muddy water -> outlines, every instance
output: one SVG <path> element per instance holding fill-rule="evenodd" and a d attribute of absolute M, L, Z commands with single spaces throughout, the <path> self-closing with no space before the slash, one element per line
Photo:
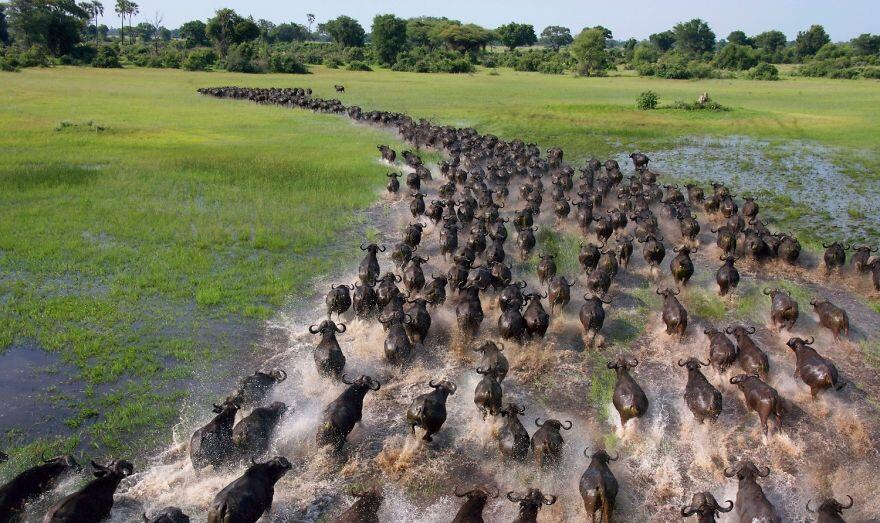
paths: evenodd
<path fill-rule="evenodd" d="M 849 521 L 876 521 L 880 511 L 877 493 L 880 382 L 874 369 L 863 364 L 862 345 L 878 342 L 877 316 L 852 293 L 861 289 L 848 274 L 825 279 L 811 261 L 804 269 L 791 270 L 771 264 L 761 267 L 741 266 L 744 280 L 738 293 L 725 302 L 730 314 L 720 325 L 732 324 L 737 303 L 750 288 L 775 279 L 794 281 L 812 293 L 824 294 L 849 310 L 854 328 L 851 340 L 836 342 L 809 317 L 808 303 L 801 303 L 802 318 L 792 333 L 777 333 L 766 324 L 770 310 L 764 299 L 747 315 L 758 330 L 754 338 L 771 357 L 770 381 L 785 399 L 784 428 L 764 439 L 756 415 L 747 412 L 738 391 L 722 377 L 706 374 L 724 394 L 724 411 L 716 424 L 697 425 L 681 398 L 687 374 L 674 363 L 683 356 L 706 358 L 709 346 L 702 329 L 711 323 L 692 311 L 691 326 L 682 342 L 666 336 L 651 288 L 672 285 L 667 276 L 652 276 L 637 247 L 631 264 L 612 284 L 613 308 L 630 309 L 647 301 L 651 312 L 639 319 L 645 330 L 628 344 L 617 332 L 630 323 L 614 328 L 606 321 L 604 347 L 587 347 L 577 317 L 585 287 L 585 275 L 565 274 L 578 282 L 567 309 L 554 315 L 547 338 L 518 347 L 507 343 L 511 370 L 503 385 L 505 399 L 527 407 L 521 421 L 532 434 L 536 417 L 572 420 L 573 430 L 562 432 L 567 444 L 558 469 L 540 469 L 533 463 L 502 463 L 494 438 L 499 421 L 482 418 L 471 399 L 479 377 L 474 371 L 476 356 L 456 334 L 453 295 L 432 314 L 433 324 L 426 345 L 417 348 L 413 364 L 402 372 L 383 363 L 381 325 L 344 316 L 349 329 L 339 337 L 350 375 L 370 374 L 384 385 L 366 396 L 363 421 L 350 435 L 343 459 L 315 446 L 314 435 L 323 409 L 345 386 L 317 375 L 311 353 L 316 340 L 306 328 L 324 317 L 323 296 L 331 283 L 355 282 L 355 270 L 317 283 L 314 295 L 278 315 L 265 328 L 283 334 L 262 367 L 286 369 L 290 378 L 275 388 L 268 401 L 280 400 L 293 407 L 278 429 L 270 454 L 287 456 L 294 468 L 277 484 L 274 508 L 264 521 L 324 521 L 352 503 L 348 488 L 378 485 L 384 490 L 381 521 L 449 521 L 461 502 L 452 495 L 453 488 L 489 483 L 504 492 L 535 487 L 560 497 L 555 505 L 543 507 L 539 521 L 582 521 L 585 515 L 576 484 L 588 462 L 582 452 L 608 446 L 621 455 L 610 467 L 621 485 L 616 512 L 617 521 L 677 521 L 679 508 L 695 491 L 710 490 L 719 500 L 735 498 L 736 482 L 721 475 L 724 467 L 744 457 L 771 468 L 771 475 L 760 482 L 786 521 L 806 521 L 804 506 L 809 498 L 854 496 L 856 506 L 846 513 Z M 193 471 L 187 449 L 190 433 L 212 417 L 208 408 L 173 427 L 171 445 L 146 468 L 125 481 L 118 495 L 113 521 L 135 521 L 140 515 L 172 504 L 182 508 L 197 521 L 204 521 L 207 507 L 216 493 L 242 473 L 244 465 L 225 470 Z M 793 378 L 793 357 L 784 344 L 790 335 L 815 335 L 818 350 L 835 361 L 850 386 L 811 402 L 807 386 Z M 610 373 L 603 364 L 618 354 L 637 356 L 642 363 L 632 372 L 652 402 L 646 415 L 622 429 L 612 405 L 594 390 L 606 388 Z M 455 380 L 459 391 L 448 399 L 448 421 L 430 444 L 410 434 L 403 415 L 412 398 L 427 391 L 429 379 Z M 388 197 L 368 213 L 368 225 L 379 230 L 381 242 L 390 246 L 399 241 L 402 227 L 411 222 L 407 200 Z M 710 234 L 699 237 L 703 248 L 695 258 L 698 274 L 679 298 L 689 309 L 701 294 L 715 295 L 714 272 L 718 264 Z M 438 232 L 428 226 L 418 253 L 430 259 L 424 273 L 446 271 L 450 266 L 436 251 Z M 485 315 L 480 338 L 497 339 L 498 309 L 492 292 L 481 297 Z M 488 521 L 510 521 L 518 507 L 502 497 L 489 503 L 484 514 Z M 574 235 L 573 215 L 564 223 L 555 223 L 550 198 L 546 197 L 538 225 Z M 536 276 L 508 254 L 515 276 L 537 289 Z M 436 195 L 437 181 L 422 186 L 428 202 Z M 521 205 L 512 193 L 504 212 L 508 215 Z M 666 223 L 668 248 L 680 238 Z M 379 256 L 383 272 L 394 266 L 386 254 Z M 516 241 L 511 227 L 508 253 Z M 720 521 L 735 521 L 730 513 Z M 708 218 L 700 216 L 705 232 Z"/>

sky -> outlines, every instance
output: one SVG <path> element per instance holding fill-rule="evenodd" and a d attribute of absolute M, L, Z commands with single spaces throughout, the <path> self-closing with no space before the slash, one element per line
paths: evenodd
<path fill-rule="evenodd" d="M 537 32 L 549 25 L 569 26 L 574 34 L 584 27 L 602 25 L 612 30 L 615 39 L 622 40 L 632 37 L 643 39 L 653 33 L 669 29 L 678 22 L 697 17 L 707 21 L 720 40 L 737 28 L 751 35 L 771 29 L 782 30 L 792 41 L 798 32 L 818 23 L 823 25 L 834 41 L 844 41 L 864 33 L 880 33 L 880 0 L 597 0 L 437 0 L 430 2 L 398 0 L 385 1 L 365 0 L 322 0 L 314 2 L 300 2 L 288 0 L 139 0 L 141 21 L 152 19 L 157 10 L 164 16 L 163 26 L 174 28 L 189 20 L 209 18 L 215 10 L 225 7 L 233 8 L 241 14 L 278 23 L 291 21 L 306 24 L 306 13 L 314 13 L 319 23 L 345 14 L 357 19 L 369 33 L 373 15 L 389 13 L 405 18 L 417 16 L 443 16 L 492 28 L 511 21 L 533 24 Z M 113 0 L 106 0 L 104 23 L 110 26 L 119 25 L 112 8 Z"/>

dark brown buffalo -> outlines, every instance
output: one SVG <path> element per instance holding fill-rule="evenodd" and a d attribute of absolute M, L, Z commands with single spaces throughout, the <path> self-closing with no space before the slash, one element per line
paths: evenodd
<path fill-rule="evenodd" d="M 722 250 L 725 256 L 731 256 L 735 254 L 737 243 L 737 233 L 727 226 L 723 226 L 716 229 L 711 229 L 712 232 L 717 234 L 716 243 L 717 247 Z"/>
<path fill-rule="evenodd" d="M 435 307 L 439 306 L 445 303 L 446 299 L 446 287 L 448 283 L 448 278 L 444 275 L 436 276 L 432 274 L 431 279 L 422 290 L 422 295 L 428 303 Z"/>
<path fill-rule="evenodd" d="M 122 480 L 133 473 L 133 465 L 126 460 L 116 460 L 105 466 L 92 462 L 95 478 L 79 490 L 67 496 L 54 504 L 48 511 L 44 518 L 42 523 L 66 523 L 99 522 L 109 517 L 114 503 L 114 494 Z"/>
<path fill-rule="evenodd" d="M 760 349 L 750 336 L 755 333 L 755 327 L 748 328 L 741 326 L 725 328 L 725 332 L 734 336 L 737 341 L 738 349 L 738 353 L 737 360 L 741 369 L 747 374 L 756 374 L 765 380 L 770 370 L 768 355 Z"/>
<path fill-rule="evenodd" d="M 700 366 L 708 366 L 708 362 L 704 363 L 693 357 L 686 360 L 679 360 L 677 365 L 687 368 L 688 376 L 684 394 L 685 402 L 697 421 L 702 424 L 705 420 L 716 421 L 722 411 L 722 395 L 705 377 L 700 370 Z"/>
<path fill-rule="evenodd" d="M 736 289 L 740 281 L 740 275 L 733 263 L 738 259 L 733 256 L 722 256 L 720 260 L 725 262 L 718 270 L 716 273 L 716 283 L 718 284 L 720 296 L 726 296 L 731 289 Z"/>
<path fill-rule="evenodd" d="M 540 284 L 544 285 L 548 278 L 550 278 L 556 274 L 557 270 L 556 264 L 554 260 L 555 256 L 551 254 L 539 254 L 540 261 L 536 269 Z"/>
<path fill-rule="evenodd" d="M 479 295 L 480 288 L 473 285 L 465 285 L 461 291 L 456 309 L 456 321 L 460 332 L 466 337 L 471 339 L 475 337 L 479 331 L 484 316 Z"/>
<path fill-rule="evenodd" d="M 856 271 L 862 273 L 867 272 L 870 268 L 870 260 L 873 253 L 877 252 L 878 249 L 867 246 L 853 246 L 854 253 L 851 258 L 851 264 Z"/>
<path fill-rule="evenodd" d="M 686 310 L 676 297 L 681 292 L 677 289 L 666 289 L 662 291 L 658 288 L 656 294 L 663 296 L 662 315 L 662 319 L 666 326 L 666 333 L 669 335 L 677 334 L 679 339 L 683 338 L 685 332 L 687 328 L 688 319 L 688 315 Z"/>
<path fill-rule="evenodd" d="M 628 156 L 632 159 L 636 171 L 641 172 L 647 169 L 648 164 L 650 160 L 647 156 L 642 153 L 633 153 Z"/>
<path fill-rule="evenodd" d="M 491 490 L 486 486 L 479 486 L 471 490 L 459 494 L 457 486 L 454 492 L 455 496 L 467 498 L 456 514 L 451 523 L 483 523 L 484 519 L 482 515 L 485 506 L 489 498 L 496 498 L 500 495 L 497 489 Z"/>
<path fill-rule="evenodd" d="M 756 480 L 759 477 L 767 477 L 770 472 L 769 467 L 763 472 L 749 460 L 744 460 L 732 467 L 724 469 L 724 476 L 730 478 L 736 476 L 738 480 L 738 489 L 735 504 L 740 523 L 751 523 L 755 522 L 770 523 L 781 523 L 782 520 Z"/>
<path fill-rule="evenodd" d="M 689 255 L 698 250 L 685 245 L 680 247 L 674 247 L 673 249 L 677 254 L 670 262 L 670 271 L 676 283 L 676 284 L 687 285 L 689 279 L 693 276 L 694 270 L 694 265 Z"/>
<path fill-rule="evenodd" d="M 310 325 L 309 332 L 313 334 L 321 334 L 321 340 L 313 351 L 313 355 L 318 372 L 321 376 L 328 377 L 340 377 L 345 366 L 346 360 L 345 356 L 340 347 L 335 333 L 345 333 L 347 326 L 342 323 L 337 324 L 328 319 L 323 321 L 320 325 Z"/>
<path fill-rule="evenodd" d="M 631 236 L 624 236 L 616 239 L 618 245 L 616 250 L 619 264 L 622 268 L 627 268 L 634 250 L 633 242 L 634 238 Z"/>
<path fill-rule="evenodd" d="M 393 365 L 401 367 L 406 365 L 409 361 L 412 354 L 413 347 L 410 339 L 406 332 L 405 325 L 412 322 L 412 317 L 402 312 L 395 312 L 393 313 L 380 315 L 378 319 L 383 325 L 387 327 L 388 331 L 383 347 L 386 360 Z"/>
<path fill-rule="evenodd" d="M 589 291 L 595 294 L 604 294 L 608 292 L 612 283 L 612 276 L 606 271 L 600 268 L 598 268 L 589 273 L 586 285 Z"/>
<path fill-rule="evenodd" d="M 368 245 L 361 244 L 360 249 L 366 252 L 364 259 L 360 263 L 358 273 L 360 281 L 365 284 L 371 284 L 376 282 L 380 274 L 380 268 L 377 257 L 377 252 L 385 252 L 386 249 L 384 245 L 382 246 L 373 243 Z"/>
<path fill-rule="evenodd" d="M 339 285 L 332 285 L 331 290 L 326 297 L 326 302 L 328 318 L 332 318 L 332 314 L 335 312 L 338 316 L 348 311 L 352 304 L 350 292 L 355 286 Z"/>
<path fill-rule="evenodd" d="M 681 512 L 682 517 L 686 518 L 696 514 L 698 523 L 714 523 L 719 515 L 719 513 L 726 513 L 731 511 L 734 507 L 733 501 L 727 500 L 728 508 L 721 507 L 710 492 L 701 492 L 693 495 L 691 503 L 682 507 Z"/>
<path fill-rule="evenodd" d="M 24 509 L 25 504 L 41 496 L 56 487 L 62 478 L 75 471 L 80 472 L 81 468 L 72 455 L 63 455 L 50 459 L 44 459 L 42 463 L 22 472 L 0 487 L 0 521 L 10 521 Z"/>
<path fill-rule="evenodd" d="M 607 363 L 607 368 L 615 370 L 617 378 L 613 394 L 612 402 L 620 416 L 621 425 L 625 427 L 629 420 L 644 415 L 650 405 L 647 397 L 641 388 L 629 373 L 629 368 L 635 368 L 639 363 L 637 359 L 628 360 L 620 355 L 617 360 Z"/>
<path fill-rule="evenodd" d="M 688 192 L 688 197 L 689 201 L 693 204 L 700 204 L 704 201 L 705 197 L 704 192 L 702 188 L 696 185 L 692 184 L 686 184 L 685 186 Z"/>
<path fill-rule="evenodd" d="M 576 284 L 569 283 L 564 276 L 553 276 L 549 279 L 547 292 L 550 306 L 550 312 L 552 315 L 557 307 L 563 311 L 571 299 L 570 288 Z"/>
<path fill-rule="evenodd" d="M 193 433 L 190 443 L 190 455 L 193 466 L 197 470 L 211 465 L 217 468 L 229 462 L 234 457 L 234 445 L 232 441 L 232 432 L 236 414 L 240 408 L 240 404 L 227 400 L 223 405 L 213 404 L 213 412 L 217 415 L 210 422 Z"/>
<path fill-rule="evenodd" d="M 823 243 L 822 245 L 825 250 L 823 257 L 826 275 L 829 275 L 832 271 L 840 268 L 844 266 L 846 262 L 846 251 L 849 247 L 839 242 L 834 242 L 830 244 Z"/>
<path fill-rule="evenodd" d="M 406 288 L 411 294 L 419 291 L 425 286 L 425 277 L 421 265 L 429 261 L 429 259 L 417 255 L 412 257 L 403 270 L 402 279 Z"/>
<path fill-rule="evenodd" d="M 440 430 L 447 417 L 446 402 L 448 396 L 454 394 L 457 388 L 454 382 L 443 380 L 435 384 L 433 380 L 429 384 L 433 391 L 420 395 L 413 399 L 406 413 L 407 421 L 411 428 L 413 435 L 415 435 L 415 428 L 420 427 L 426 431 L 423 439 L 430 443 L 433 439 L 432 435 Z"/>
<path fill-rule="evenodd" d="M 849 335 L 849 319 L 846 311 L 834 305 L 830 301 L 815 299 L 810 301 L 810 304 L 813 308 L 819 319 L 820 324 L 824 327 L 832 331 L 835 339 L 839 340 L 841 331 L 847 338 Z"/>
<path fill-rule="evenodd" d="M 378 296 L 375 290 L 375 283 L 360 284 L 356 281 L 354 292 L 352 296 L 352 307 L 358 317 L 364 319 L 371 317 L 378 308 Z"/>
<path fill-rule="evenodd" d="M 256 523 L 262 516 L 270 511 L 274 496 L 275 485 L 292 467 L 291 463 L 283 457 L 275 457 L 265 463 L 254 463 L 238 478 L 228 485 L 215 496 L 208 511 L 207 523 Z"/>
<path fill-rule="evenodd" d="M 529 302 L 523 314 L 530 337 L 531 336 L 536 336 L 543 338 L 549 326 L 550 317 L 545 310 L 541 302 L 542 295 L 535 293 L 530 293 L 524 297 Z"/>
<path fill-rule="evenodd" d="M 284 381 L 287 377 L 286 371 L 278 369 L 274 369 L 268 372 L 260 371 L 255 372 L 253 375 L 242 378 L 236 391 L 227 399 L 240 405 L 256 404 L 263 401 L 270 391 L 276 384 Z"/>
<path fill-rule="evenodd" d="M 590 457 L 590 464 L 581 477 L 579 483 L 579 489 L 589 521 L 592 523 L 596 521 L 596 512 L 599 511 L 599 523 L 608 523 L 612 521 L 616 498 L 619 488 L 618 482 L 608 466 L 609 462 L 619 460 L 619 454 L 612 459 L 605 450 L 598 450 L 591 456 L 586 455 L 588 449 L 584 449 L 584 457 Z"/>
<path fill-rule="evenodd" d="M 143 516 L 145 523 L 190 523 L 190 519 L 179 507 L 167 507 L 153 514 L 153 516 L 148 518 L 145 513 Z"/>
<path fill-rule="evenodd" d="M 765 436 L 768 434 L 768 418 L 773 415 L 778 429 L 782 428 L 782 414 L 783 408 L 780 396 L 775 389 L 763 381 L 756 375 L 741 374 L 730 378 L 730 383 L 738 386 L 743 395 L 747 408 L 757 413 L 759 417 L 762 430 Z"/>
<path fill-rule="evenodd" d="M 375 289 L 379 307 L 384 307 L 401 292 L 396 284 L 401 282 L 402 278 L 390 272 L 386 272 L 380 279 Z"/>
<path fill-rule="evenodd" d="M 521 496 L 513 491 L 507 493 L 508 500 L 515 503 L 519 503 L 519 512 L 517 518 L 513 519 L 513 523 L 537 523 L 537 514 L 543 505 L 552 505 L 557 501 L 557 496 L 552 495 L 546 496 L 538 489 L 530 489 L 526 494 Z"/>
<path fill-rule="evenodd" d="M 606 314 L 603 305 L 612 303 L 611 299 L 604 299 L 602 296 L 585 294 L 584 299 L 585 301 L 579 312 L 579 318 L 586 336 L 595 336 L 600 331 L 604 324 Z"/>
<path fill-rule="evenodd" d="M 560 464 L 564 440 L 561 435 L 560 430 L 570 430 L 572 427 L 572 422 L 567 420 L 564 422 L 554 419 L 548 419 L 544 423 L 540 423 L 540 418 L 536 418 L 535 425 L 540 428 L 532 435 L 531 442 L 531 449 L 534 454 L 536 462 L 539 467 L 550 466 L 556 466 Z M 565 422 L 569 426 L 564 426 Z"/>
<path fill-rule="evenodd" d="M 338 397 L 325 408 L 322 421 L 316 434 L 316 441 L 319 446 L 333 445 L 338 449 L 345 443 L 348 436 L 356 424 L 362 419 L 363 399 L 368 391 L 379 391 L 381 384 L 369 376 L 363 375 L 354 382 L 347 381 L 346 376 L 342 376 L 342 382 L 349 385 Z"/>
<path fill-rule="evenodd" d="M 403 175 L 396 173 L 389 173 L 386 175 L 389 179 L 388 183 L 386 186 L 387 191 L 392 194 L 398 194 L 400 187 L 400 183 L 398 179 Z"/>
<path fill-rule="evenodd" d="M 815 511 L 810 508 L 810 499 L 806 505 L 806 511 L 817 515 L 814 523 L 846 523 L 841 515 L 843 510 L 850 509 L 854 503 L 853 497 L 846 495 L 849 499 L 849 505 L 844 505 L 833 498 L 824 500 Z"/>
<path fill-rule="evenodd" d="M 509 308 L 520 308 L 527 301 L 522 291 L 527 285 L 525 281 L 522 281 L 509 283 L 504 287 L 499 295 L 498 300 L 499 308 L 503 311 Z"/>
<path fill-rule="evenodd" d="M 386 161 L 392 163 L 396 160 L 396 152 L 387 145 L 378 145 L 376 148 L 380 150 L 382 158 Z"/>
<path fill-rule="evenodd" d="M 788 291 L 777 289 L 779 288 L 771 289 L 764 288 L 763 293 L 771 297 L 771 320 L 776 329 L 783 328 L 791 330 L 797 321 L 799 314 L 798 302 L 793 299 Z"/>
<path fill-rule="evenodd" d="M 708 337 L 710 342 L 709 355 L 709 361 L 718 374 L 723 374 L 735 361 L 737 357 L 736 347 L 723 332 L 711 327 L 704 330 L 704 334 Z"/>
<path fill-rule="evenodd" d="M 818 393 L 826 389 L 840 390 L 847 384 L 841 378 L 835 365 L 828 359 L 823 357 L 811 346 L 814 341 L 813 337 L 808 341 L 796 337 L 791 339 L 786 343 L 796 355 L 796 368 L 794 376 L 799 378 L 810 387 L 813 399 L 815 399 Z"/>
<path fill-rule="evenodd" d="M 692 242 L 695 242 L 700 232 L 701 228 L 696 216 L 691 214 L 687 215 L 679 221 L 679 228 L 683 238 Z"/>
<path fill-rule="evenodd" d="M 348 509 L 332 520 L 335 523 L 380 523 L 378 512 L 384 499 L 384 497 L 379 489 L 374 488 L 349 493 L 357 499 Z"/>
<path fill-rule="evenodd" d="M 282 402 L 273 402 L 271 405 L 254 409 L 234 426 L 232 439 L 240 455 L 245 458 L 252 459 L 261 456 L 268 451 L 273 433 L 279 422 L 288 409 L 287 405 Z"/>
<path fill-rule="evenodd" d="M 496 344 L 491 341 L 487 341 L 473 350 L 483 355 L 477 367 L 493 371 L 496 378 L 499 383 L 503 382 L 509 370 L 509 363 L 506 357 L 502 353 L 504 346 L 503 344 Z"/>
<path fill-rule="evenodd" d="M 520 310 L 523 304 L 511 304 L 504 308 L 498 320 L 498 331 L 502 339 L 521 343 L 529 334 L 525 320 Z"/>
<path fill-rule="evenodd" d="M 474 396 L 474 403 L 481 412 L 484 420 L 487 415 L 497 416 L 502 408 L 503 392 L 495 371 L 493 367 L 485 368 L 477 367 L 476 372 L 484 377 L 481 380 L 476 386 Z"/>
<path fill-rule="evenodd" d="M 497 433 L 497 438 L 500 452 L 504 458 L 523 461 L 527 458 L 531 448 L 531 440 L 530 436 L 518 417 L 525 412 L 525 408 L 513 403 L 509 403 L 499 411 L 503 419 L 503 424 Z"/>
<path fill-rule="evenodd" d="M 417 192 L 411 194 L 412 198 L 410 205 L 410 211 L 413 218 L 417 218 L 425 213 L 426 206 L 424 201 L 425 193 Z"/>

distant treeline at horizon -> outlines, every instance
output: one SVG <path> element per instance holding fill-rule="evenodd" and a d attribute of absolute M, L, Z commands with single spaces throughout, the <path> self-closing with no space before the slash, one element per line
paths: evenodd
<path fill-rule="evenodd" d="M 753 79 L 777 79 L 779 71 L 770 64 L 802 64 L 797 73 L 807 76 L 880 78 L 880 35 L 863 34 L 847 42 L 834 43 L 821 24 L 805 28 L 790 42 L 782 31 L 769 30 L 753 36 L 737 29 L 720 40 L 704 20 L 692 19 L 643 39 L 614 40 L 612 32 L 603 26 L 588 27 L 575 34 L 566 26 L 547 26 L 539 34 L 531 24 L 512 22 L 493 29 L 446 18 L 422 17 L 403 19 L 391 14 L 376 15 L 369 33 L 357 20 L 345 15 L 319 23 L 313 14 L 304 15 L 305 24 L 290 22 L 278 24 L 241 15 L 231 9 L 219 9 L 208 21 L 193 20 L 171 30 L 163 25 L 160 12 L 134 26 L 133 18 L 141 14 L 142 7 L 130 0 L 118 0 L 110 7 L 96 1 L 78 3 L 71 0 L 12 0 L 0 4 L 0 69 L 7 70 L 58 63 L 110 67 L 129 65 L 207 70 L 218 68 L 242 72 L 307 72 L 307 64 L 367 71 L 376 66 L 411 72 L 472 72 L 477 65 L 556 74 L 571 72 L 586 76 L 603 76 L 607 70 L 620 66 L 636 70 L 639 74 L 675 78 L 732 77 L 739 71 Z M 113 29 L 99 22 L 102 16 L 118 15 L 120 23 Z M 502 53 L 492 47 L 507 48 Z"/>

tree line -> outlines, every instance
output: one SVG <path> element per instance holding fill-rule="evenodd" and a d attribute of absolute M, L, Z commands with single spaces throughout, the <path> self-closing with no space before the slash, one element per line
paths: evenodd
<path fill-rule="evenodd" d="M 555 25 L 544 28 L 539 35 L 531 24 L 513 22 L 491 29 L 449 18 L 421 17 L 404 19 L 391 14 L 376 15 L 368 32 L 357 20 L 345 15 L 317 24 L 314 14 L 306 14 L 302 23 L 292 21 L 278 24 L 241 15 L 232 9 L 219 9 L 207 21 L 193 20 L 173 29 L 164 27 L 160 12 L 136 24 L 133 20 L 141 15 L 141 7 L 133 0 L 117 0 L 106 8 L 100 1 L 48 0 L 12 0 L 0 4 L 0 66 L 6 69 L 56 63 L 90 64 L 113 68 L 125 62 L 140 66 L 206 69 L 218 67 L 241 72 L 306 72 L 306 63 L 365 70 L 377 66 L 412 72 L 471 72 L 476 65 L 560 74 L 572 71 L 585 76 L 601 75 L 618 66 L 633 69 L 640 74 L 672 78 L 714 77 L 733 71 L 748 71 L 753 78 L 774 79 L 779 73 L 771 64 L 787 63 L 806 64 L 798 70 L 816 76 L 873 77 L 877 72 L 880 35 L 864 34 L 845 43 L 834 43 L 820 24 L 803 30 L 790 42 L 782 31 L 770 30 L 753 36 L 736 30 L 720 40 L 705 21 L 695 18 L 643 39 L 614 40 L 612 32 L 603 26 L 588 27 L 575 34 L 569 27 Z M 119 17 L 113 27 L 99 23 L 102 16 Z"/>

